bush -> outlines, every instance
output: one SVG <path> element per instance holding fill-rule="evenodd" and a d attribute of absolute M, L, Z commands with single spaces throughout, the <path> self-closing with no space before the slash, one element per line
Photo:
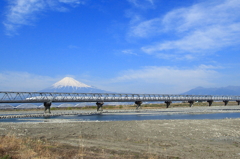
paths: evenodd
<path fill-rule="evenodd" d="M 111 109 L 115 108 L 113 107 L 115 106 L 109 106 L 106 108 Z"/>
<path fill-rule="evenodd" d="M 51 110 L 56 110 L 58 108 L 54 107 L 51 107 Z"/>
<path fill-rule="evenodd" d="M 0 158 L 1 159 L 11 159 L 13 158 L 8 155 L 4 155 L 6 156 Z"/>

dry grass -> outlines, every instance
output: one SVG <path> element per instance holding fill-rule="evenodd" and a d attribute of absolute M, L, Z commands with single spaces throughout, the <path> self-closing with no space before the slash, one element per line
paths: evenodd
<path fill-rule="evenodd" d="M 112 158 L 116 159 L 127 158 L 131 159 L 138 158 L 147 159 L 164 158 L 166 157 L 161 157 L 156 155 L 145 153 L 142 154 L 138 153 L 125 152 L 121 151 L 116 151 L 99 148 L 94 147 L 88 148 L 84 146 L 84 139 L 80 136 L 79 146 L 77 147 L 47 141 L 46 139 L 34 139 L 21 137 L 17 137 L 14 135 L 8 135 L 4 136 L 0 136 L 0 159 L 105 159 Z"/>
<path fill-rule="evenodd" d="M 78 151 L 80 150 L 76 147 L 74 147 L 67 145 L 59 144 L 51 142 L 49 142 L 44 139 L 40 140 L 41 139 L 21 138 L 17 137 L 14 135 L 7 135 L 5 136 L 1 136 L 0 139 L 1 143 L 0 144 L 0 158 L 5 158 L 3 157 L 10 156 L 7 158 L 16 159 L 39 159 L 37 158 L 46 159 L 52 158 L 56 159 L 75 158 L 80 158 L 81 155 L 82 157 L 82 151 Z"/>
<path fill-rule="evenodd" d="M 3 157 L 8 155 L 9 157 L 13 159 L 18 158 L 26 159 L 35 158 L 39 156 L 40 156 L 43 158 L 48 158 L 50 157 L 49 144 L 43 141 L 39 140 L 35 140 L 28 138 L 17 138 L 16 136 L 12 135 L 8 135 L 4 136 L 1 136 L 0 139 L 1 143 L 0 144 L 0 156 Z"/>

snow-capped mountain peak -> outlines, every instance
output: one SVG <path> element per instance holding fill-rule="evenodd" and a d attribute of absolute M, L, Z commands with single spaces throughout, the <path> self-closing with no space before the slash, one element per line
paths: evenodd
<path fill-rule="evenodd" d="M 108 91 L 103 90 L 96 88 L 97 87 L 87 85 L 76 80 L 70 77 L 66 77 L 61 80 L 55 83 L 51 86 L 45 89 L 39 91 L 42 92 L 57 92 L 74 93 L 108 93 Z"/>
<path fill-rule="evenodd" d="M 61 80 L 57 82 L 52 85 L 54 89 L 55 88 L 70 87 L 92 87 L 90 86 L 89 86 L 74 79 L 70 77 L 66 77 Z"/>

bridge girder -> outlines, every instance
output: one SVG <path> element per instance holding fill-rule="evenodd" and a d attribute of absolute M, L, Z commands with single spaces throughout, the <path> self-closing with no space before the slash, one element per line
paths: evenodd
<path fill-rule="evenodd" d="M 189 102 L 191 107 L 195 101 L 207 101 L 210 107 L 214 101 L 223 101 L 226 106 L 229 101 L 236 101 L 240 106 L 240 96 L 226 96 L 204 95 L 187 95 L 165 94 L 137 94 L 115 93 L 72 93 L 50 92 L 6 92 L 0 91 L 0 103 L 44 103 L 45 108 L 45 112 L 50 113 L 50 109 L 51 103 L 56 102 L 96 102 L 97 106 L 98 106 L 97 110 L 102 109 L 103 102 L 135 102 L 137 105 L 137 110 L 141 106 L 142 102 L 147 101 L 162 101 L 166 103 L 167 109 L 173 101 L 182 101 Z"/>
<path fill-rule="evenodd" d="M 100 102 L 98 101 L 107 102 L 120 102 L 151 101 L 164 101 L 162 102 L 169 101 L 214 101 L 240 101 L 240 96 L 223 96 L 201 95 L 185 95 L 163 94 L 137 94 L 103 93 L 67 93 L 47 92 L 0 92 L 0 103 L 32 103 L 55 102 Z"/>

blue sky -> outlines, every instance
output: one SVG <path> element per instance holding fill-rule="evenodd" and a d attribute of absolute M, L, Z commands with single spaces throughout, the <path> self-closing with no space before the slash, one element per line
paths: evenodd
<path fill-rule="evenodd" d="M 116 92 L 143 93 L 181 93 L 198 86 L 209 87 L 223 87 L 231 85 L 239 86 L 240 74 L 240 0 L 170 0 L 166 1 L 162 0 L 37 0 L 1 0 L 0 5 L 0 22 L 0 91 L 37 91 L 45 88 L 65 77 L 70 76 L 81 82 L 106 90 Z"/>

